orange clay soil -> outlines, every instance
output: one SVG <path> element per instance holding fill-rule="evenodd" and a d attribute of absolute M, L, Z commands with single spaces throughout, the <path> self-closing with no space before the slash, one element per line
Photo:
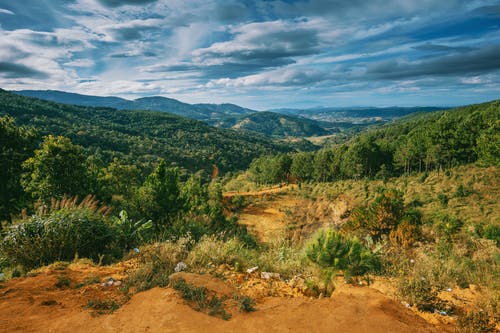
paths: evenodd
<path fill-rule="evenodd" d="M 356 287 L 340 284 L 331 298 L 313 299 L 297 295 L 293 297 L 257 297 L 256 312 L 245 313 L 240 310 L 235 302 L 230 299 L 226 302 L 226 309 L 233 317 L 227 321 L 193 310 L 172 288 L 156 288 L 136 294 L 127 302 L 118 287 L 102 287 L 98 282 L 78 288 L 77 284 L 90 277 L 99 276 L 102 282 L 111 276 L 118 280 L 124 277 L 124 272 L 134 265 L 130 262 L 125 262 L 118 265 L 103 267 L 94 267 L 90 265 L 71 265 L 64 270 L 44 269 L 35 277 L 18 278 L 5 283 L 0 291 L 0 332 L 144 332 L 370 332 L 452 332 L 451 328 L 430 324 L 407 308 L 376 290 L 369 287 Z M 207 274 L 203 275 L 181 273 L 176 276 L 184 278 L 188 283 L 206 288 L 220 297 L 232 294 L 248 294 L 248 287 L 239 290 L 236 280 L 225 282 Z M 115 313 L 97 315 L 84 307 L 90 301 L 112 299 L 124 304 Z M 58 288 L 54 286 L 62 274 L 72 281 L 70 287 Z"/>

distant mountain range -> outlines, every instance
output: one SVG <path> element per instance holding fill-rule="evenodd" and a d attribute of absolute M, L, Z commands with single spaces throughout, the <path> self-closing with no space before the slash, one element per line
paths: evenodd
<path fill-rule="evenodd" d="M 416 112 L 429 112 L 443 108 L 429 107 L 401 107 L 373 108 L 334 108 L 330 107 L 303 109 L 277 109 L 266 111 L 258 111 L 246 108 L 233 104 L 190 104 L 181 102 L 175 99 L 157 96 L 139 98 L 134 100 L 129 100 L 117 97 L 105 97 L 86 95 L 50 90 L 23 90 L 12 92 L 19 95 L 47 100 L 60 103 L 94 107 L 108 107 L 123 110 L 151 110 L 165 112 L 201 121 L 216 127 L 231 128 L 239 130 L 251 131 L 274 137 L 301 137 L 322 136 L 344 131 L 354 127 L 359 130 L 365 126 L 382 123 Z"/>
<path fill-rule="evenodd" d="M 442 107 L 395 107 L 352 107 L 348 108 L 328 107 L 321 107 L 305 109 L 291 109 L 289 108 L 269 110 L 269 111 L 298 117 L 297 116 L 325 122 L 338 123 L 367 124 L 375 122 L 384 122 L 396 119 L 413 113 L 422 112 L 429 112 L 446 109 Z"/>
<path fill-rule="evenodd" d="M 257 111 L 248 109 L 232 104 L 189 104 L 181 102 L 175 99 L 157 96 L 140 98 L 135 100 L 131 100 L 115 97 L 103 97 L 87 95 L 50 90 L 24 90 L 12 92 L 27 97 L 32 97 L 55 102 L 75 105 L 97 107 L 109 107 L 117 109 L 136 110 L 147 110 L 162 111 L 206 122 L 212 122 L 225 117 L 252 113 Z"/>

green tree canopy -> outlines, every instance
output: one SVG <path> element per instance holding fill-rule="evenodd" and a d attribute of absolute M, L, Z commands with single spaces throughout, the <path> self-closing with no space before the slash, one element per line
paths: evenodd
<path fill-rule="evenodd" d="M 22 183 L 25 190 L 35 198 L 39 198 L 46 202 L 50 201 L 51 198 L 60 198 L 66 195 L 72 196 L 77 195 L 83 197 L 90 193 L 90 177 L 86 163 L 87 157 L 82 147 L 74 144 L 67 138 L 60 136 L 56 136 L 49 135 L 44 138 L 41 148 L 36 150 L 34 156 L 25 161 L 23 165 L 27 173 L 23 179 Z"/>
<path fill-rule="evenodd" d="M 0 120 L 0 210 L 0 221 L 5 220 L 11 221 L 10 214 L 19 210 L 23 193 L 21 185 L 22 163 L 25 160 L 31 155 L 35 147 L 35 134 L 33 130 L 22 127 L 17 127 L 12 117 L 2 117 Z"/>

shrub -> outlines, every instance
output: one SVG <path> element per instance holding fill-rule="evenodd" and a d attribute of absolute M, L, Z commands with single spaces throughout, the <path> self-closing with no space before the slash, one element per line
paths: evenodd
<path fill-rule="evenodd" d="M 189 237 L 179 239 L 177 242 L 166 242 L 154 244 L 141 249 L 139 260 L 139 265 L 137 269 L 130 273 L 127 283 L 127 288 L 133 287 L 137 291 L 144 291 L 158 286 L 163 287 L 167 286 L 169 282 L 169 276 L 173 273 L 178 262 L 185 260 L 188 253 L 189 247 L 191 247 L 192 241 Z"/>
<path fill-rule="evenodd" d="M 443 215 L 438 217 L 438 221 L 435 225 L 438 231 L 443 235 L 448 238 L 460 231 L 463 225 L 463 221 L 455 217 L 447 215 Z"/>
<path fill-rule="evenodd" d="M 484 238 L 489 239 L 495 241 L 497 246 L 500 246 L 500 227 L 499 225 L 495 225 L 491 224 L 484 228 L 484 233 L 483 231 L 484 237 Z"/>
<path fill-rule="evenodd" d="M 138 246 L 143 243 L 147 240 L 151 238 L 152 226 L 151 220 L 142 220 L 134 221 L 128 217 L 127 211 L 121 210 L 118 217 L 114 218 L 113 222 L 116 227 L 119 234 L 120 241 L 128 251 L 134 247 Z"/>
<path fill-rule="evenodd" d="M 69 278 L 63 275 L 59 276 L 58 280 L 55 284 L 56 287 L 60 289 L 62 289 L 66 287 L 70 287 L 71 281 Z"/>
<path fill-rule="evenodd" d="M 239 302 L 240 306 L 240 310 L 246 312 L 251 312 L 256 311 L 255 304 L 256 304 L 255 300 L 248 296 L 240 296 L 242 297 L 238 297 L 237 300 Z"/>
<path fill-rule="evenodd" d="M 462 332 L 467 333 L 487 333 L 495 331 L 495 325 L 494 321 L 490 320 L 490 315 L 485 311 L 480 310 L 478 311 L 473 311 L 459 317 L 457 322 L 459 327 Z"/>
<path fill-rule="evenodd" d="M 100 255 L 117 256 L 115 242 L 117 234 L 115 229 L 111 226 L 106 217 L 97 210 L 87 207 L 65 207 L 54 211 L 46 215 L 35 215 L 29 221 L 10 227 L 0 245 L 0 251 L 9 258 L 12 264 L 19 264 L 29 269 L 48 264 L 55 261 L 71 261 L 76 255 L 97 260 Z"/>
<path fill-rule="evenodd" d="M 243 266 L 247 266 L 248 251 L 243 243 L 236 238 L 232 238 L 224 240 L 215 235 L 203 236 L 203 237 L 193 248 L 186 259 L 186 263 L 191 267 L 206 268 L 209 264 L 216 265 L 226 264 L 243 268 Z"/>
<path fill-rule="evenodd" d="M 447 207 L 448 205 L 449 200 L 448 196 L 442 193 L 439 193 L 437 196 L 437 198 L 440 203 L 443 207 Z"/>
<path fill-rule="evenodd" d="M 302 249 L 293 244 L 289 240 L 281 239 L 275 239 L 260 250 L 258 256 L 256 264 L 261 270 L 280 273 L 279 274 L 287 279 L 297 275 L 303 274 L 307 266 L 308 262 L 304 260 L 303 256 Z"/>
<path fill-rule="evenodd" d="M 440 304 L 440 300 L 437 296 L 437 292 L 433 289 L 431 283 L 427 279 L 423 278 L 403 278 L 400 282 L 398 286 L 398 290 L 401 296 L 411 305 L 415 305 L 419 310 L 423 311 L 432 312 L 435 310 L 439 309 Z"/>
<path fill-rule="evenodd" d="M 343 270 L 345 279 L 349 280 L 354 276 L 361 276 L 377 270 L 380 264 L 378 258 L 367 249 L 355 238 L 345 238 L 334 230 L 330 229 L 320 233 L 306 248 L 306 256 L 313 262 L 322 268 L 326 291 L 329 292 L 328 288 L 335 273 L 339 270 Z"/>
<path fill-rule="evenodd" d="M 383 235 L 388 235 L 392 232 L 396 231 L 402 236 L 402 232 L 408 233 L 412 229 L 411 234 L 405 234 L 401 241 L 414 237 L 418 237 L 418 228 L 420 223 L 421 215 L 415 208 L 405 207 L 402 192 L 388 189 L 381 189 L 381 194 L 367 207 L 359 207 L 353 210 L 351 217 L 351 221 L 346 225 L 346 229 L 354 231 L 358 230 L 369 235 L 376 241 L 380 240 Z M 398 226 L 404 221 L 410 223 L 403 227 L 406 229 L 397 231 Z M 414 225 L 412 227 L 409 224 Z"/>
<path fill-rule="evenodd" d="M 96 311 L 93 313 L 98 314 L 109 314 L 117 310 L 120 306 L 120 305 L 116 300 L 109 298 L 111 299 L 92 299 L 88 301 L 85 307 L 86 309 L 90 309 Z"/>
<path fill-rule="evenodd" d="M 220 315 L 222 319 L 227 320 L 231 319 L 231 314 L 227 313 L 224 308 L 223 300 L 214 295 L 210 297 L 206 288 L 202 287 L 197 287 L 189 284 L 183 279 L 177 279 L 173 282 L 172 286 L 174 289 L 180 292 L 182 298 L 190 302 L 194 303 L 194 310 L 203 312 L 208 311 L 208 314 L 212 316 L 218 316 Z"/>

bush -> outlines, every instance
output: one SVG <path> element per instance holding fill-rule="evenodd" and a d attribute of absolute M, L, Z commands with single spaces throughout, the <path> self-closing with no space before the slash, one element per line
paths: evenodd
<path fill-rule="evenodd" d="M 491 224 L 484 228 L 484 233 L 483 231 L 484 237 L 484 238 L 489 239 L 495 241 L 497 246 L 500 246 L 500 227 L 499 225 L 495 225 Z"/>
<path fill-rule="evenodd" d="M 471 333 L 487 333 L 495 331 L 495 325 L 494 321 L 490 320 L 490 315 L 485 311 L 480 310 L 478 311 L 473 311 L 459 317 L 457 322 L 459 327 L 462 332 Z"/>
<path fill-rule="evenodd" d="M 377 257 L 367 249 L 355 238 L 346 238 L 333 230 L 330 229 L 322 232 L 306 247 L 306 256 L 313 262 L 322 268 L 325 281 L 325 287 L 327 291 L 334 275 L 339 270 L 343 270 L 345 279 L 350 281 L 352 277 L 364 275 L 379 269 L 380 263 Z"/>
<path fill-rule="evenodd" d="M 93 313 L 100 315 L 101 314 L 109 314 L 117 310 L 120 306 L 120 304 L 115 300 L 111 298 L 107 299 L 92 299 L 88 301 L 86 306 L 85 307 L 86 309 L 90 309 L 95 311 Z"/>
<path fill-rule="evenodd" d="M 448 196 L 442 193 L 441 193 L 437 195 L 437 198 L 440 203 L 443 207 L 447 207 L 448 205 L 449 200 Z"/>
<path fill-rule="evenodd" d="M 133 287 L 137 291 L 142 291 L 150 289 L 154 287 L 164 287 L 168 285 L 169 281 L 169 276 L 174 272 L 176 265 L 187 257 L 188 251 L 192 244 L 192 240 L 188 237 L 179 239 L 177 242 L 166 242 L 155 244 L 141 248 L 139 259 L 139 266 L 135 271 L 131 272 L 127 281 L 127 288 Z"/>
<path fill-rule="evenodd" d="M 207 288 L 201 287 L 197 287 L 189 284 L 183 279 L 178 279 L 173 282 L 172 287 L 176 290 L 180 292 L 182 298 L 190 302 L 194 302 L 194 310 L 203 312 L 208 311 L 208 314 L 212 316 L 220 316 L 223 320 L 228 320 L 231 318 L 231 314 L 226 312 L 224 308 L 224 299 L 221 299 L 214 295 L 209 297 Z"/>
<path fill-rule="evenodd" d="M 186 260 L 189 267 L 207 268 L 208 264 L 216 265 L 227 264 L 233 266 L 237 266 L 242 267 L 247 265 L 247 259 L 246 257 L 247 251 L 243 243 L 236 238 L 231 238 L 225 241 L 214 235 L 209 236 L 203 236 L 199 242 L 193 247 Z"/>
<path fill-rule="evenodd" d="M 0 245 L 0 252 L 10 259 L 11 263 L 21 265 L 26 269 L 31 269 L 57 261 L 70 261 L 76 256 L 89 258 L 97 261 L 100 255 L 116 256 L 118 254 L 115 245 L 117 234 L 116 230 L 111 226 L 106 217 L 94 209 L 87 207 L 71 207 L 56 210 L 46 215 L 32 217 L 29 221 L 10 227 Z"/>
<path fill-rule="evenodd" d="M 463 221 L 455 217 L 451 216 L 444 214 L 446 215 L 439 216 L 438 219 L 437 223 L 435 225 L 438 231 L 443 235 L 448 238 L 455 234 L 459 232 L 463 225 Z"/>
<path fill-rule="evenodd" d="M 404 278 L 399 282 L 398 290 L 400 294 L 410 305 L 414 305 L 421 311 L 433 312 L 435 310 L 439 309 L 440 305 L 440 301 L 437 296 L 437 292 L 433 289 L 431 283 L 427 279 L 423 278 L 419 279 L 415 278 Z"/>
<path fill-rule="evenodd" d="M 256 311 L 255 304 L 256 304 L 255 300 L 248 296 L 242 296 L 238 298 L 237 299 L 240 305 L 240 310 L 246 312 L 251 312 Z"/>

